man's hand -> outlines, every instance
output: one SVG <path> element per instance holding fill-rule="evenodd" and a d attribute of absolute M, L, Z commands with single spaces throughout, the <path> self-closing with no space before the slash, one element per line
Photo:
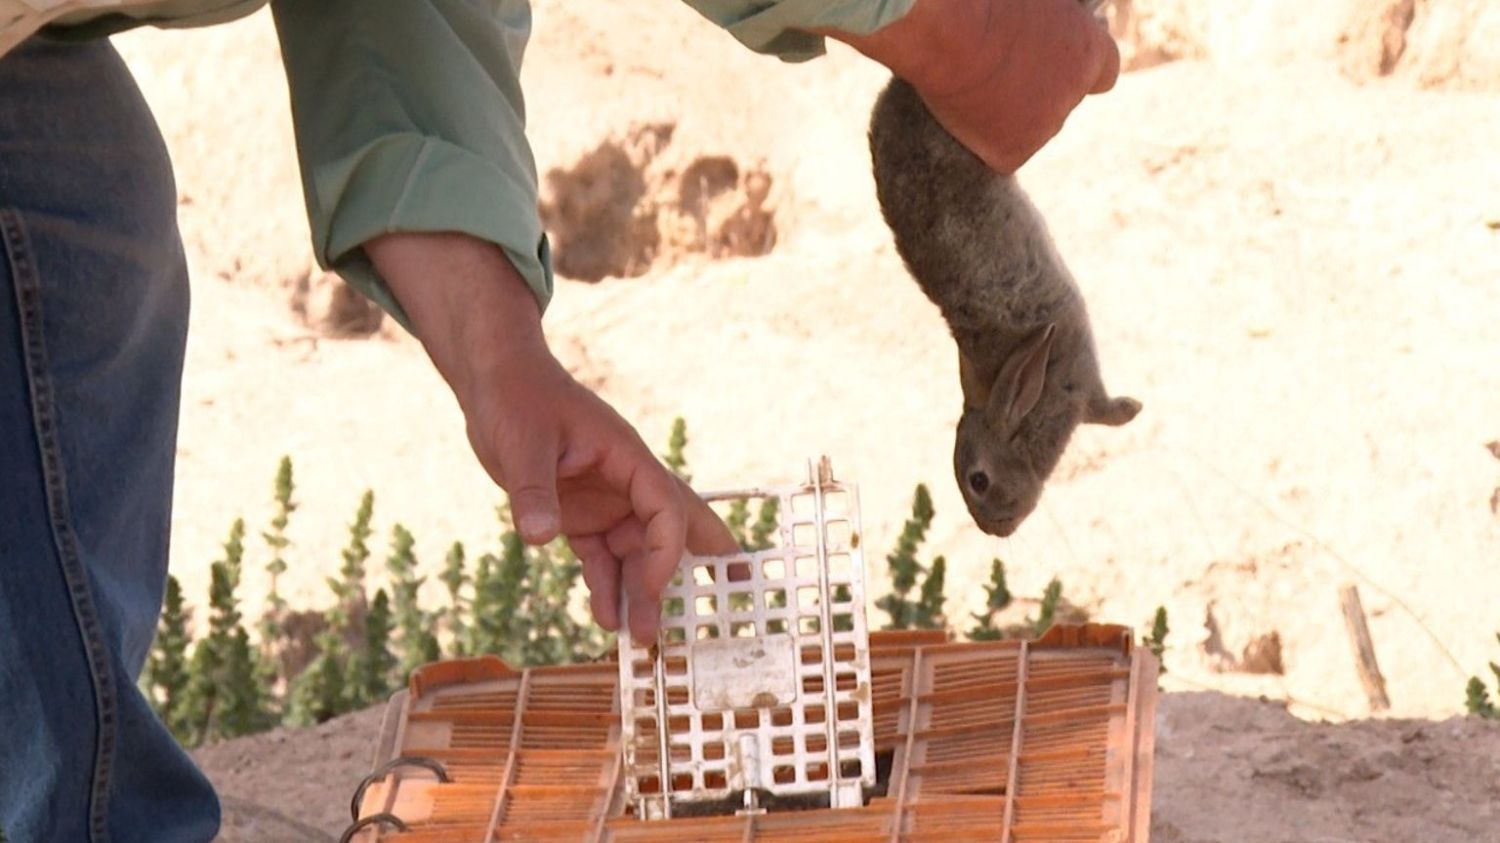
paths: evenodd
<path fill-rule="evenodd" d="M 830 31 L 823 34 L 845 41 L 912 84 L 943 127 L 1000 173 L 1013 173 L 1059 131 L 1068 115 L 1087 95 L 1112 89 L 1121 67 L 1118 49 L 1104 27 L 1076 0 L 918 0 L 905 17 L 866 37 Z"/>
<path fill-rule="evenodd" d="M 469 441 L 485 470 L 509 495 L 518 533 L 529 544 L 543 544 L 563 534 L 581 561 L 595 619 L 606 629 L 618 629 L 621 590 L 629 603 L 630 633 L 639 641 L 653 640 L 659 619 L 661 591 L 671 579 L 685 548 L 699 554 L 733 553 L 739 548 L 714 512 L 682 482 L 664 468 L 627 422 L 566 372 L 545 347 L 536 300 L 501 249 L 465 234 L 389 234 L 366 243 L 365 250 L 406 310 L 435 365 L 453 389 L 466 418 Z"/>

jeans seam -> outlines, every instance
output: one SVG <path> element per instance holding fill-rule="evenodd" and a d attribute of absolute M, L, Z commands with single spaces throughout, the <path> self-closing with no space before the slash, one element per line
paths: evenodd
<path fill-rule="evenodd" d="M 40 278 L 30 252 L 28 239 L 18 211 L 12 208 L 0 208 L 0 231 L 10 263 L 19 318 L 24 369 L 31 401 L 33 423 L 46 490 L 46 506 L 54 543 L 85 652 L 96 705 L 97 732 L 90 792 L 88 826 L 92 843 L 108 843 L 107 808 L 115 741 L 116 701 L 109 651 L 70 519 L 66 480 L 57 435 L 57 418 L 42 327 Z"/>

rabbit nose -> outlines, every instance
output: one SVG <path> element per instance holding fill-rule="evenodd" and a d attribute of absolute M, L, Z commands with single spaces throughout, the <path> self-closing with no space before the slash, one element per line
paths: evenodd
<path fill-rule="evenodd" d="M 976 513 L 976 523 L 983 532 L 989 535 L 1002 538 L 1010 537 L 1019 527 L 1019 520 L 1014 518 L 999 518 L 995 519 L 981 518 Z"/>

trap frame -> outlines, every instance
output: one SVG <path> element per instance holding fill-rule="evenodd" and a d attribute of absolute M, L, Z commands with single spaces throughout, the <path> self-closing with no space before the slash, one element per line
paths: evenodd
<path fill-rule="evenodd" d="M 370 774 L 354 794 L 345 842 L 478 843 L 506 840 L 583 841 L 970 841 L 1077 843 L 1148 843 L 1158 661 L 1123 626 L 1055 626 L 1038 641 L 951 643 L 944 632 L 866 632 L 857 495 L 833 479 L 824 462 L 803 486 L 714 494 L 711 499 L 775 498 L 780 517 L 775 548 L 717 559 L 689 559 L 668 591 L 661 636 L 651 648 L 621 642 L 615 662 L 514 670 L 493 656 L 428 664 L 390 699 Z"/>

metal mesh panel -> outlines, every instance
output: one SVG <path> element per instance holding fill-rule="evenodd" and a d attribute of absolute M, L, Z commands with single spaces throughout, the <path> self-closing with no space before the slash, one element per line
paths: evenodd
<path fill-rule="evenodd" d="M 825 460 L 803 485 L 707 495 L 709 501 L 776 498 L 779 542 L 771 549 L 724 557 L 687 557 L 665 593 L 661 632 L 653 646 L 641 647 L 622 635 L 619 658 L 626 793 L 641 817 L 670 818 L 675 807 L 720 803 L 740 795 L 752 810 L 762 797 L 813 797 L 829 807 L 858 807 L 875 778 L 869 653 L 857 493 L 835 482 Z"/>

